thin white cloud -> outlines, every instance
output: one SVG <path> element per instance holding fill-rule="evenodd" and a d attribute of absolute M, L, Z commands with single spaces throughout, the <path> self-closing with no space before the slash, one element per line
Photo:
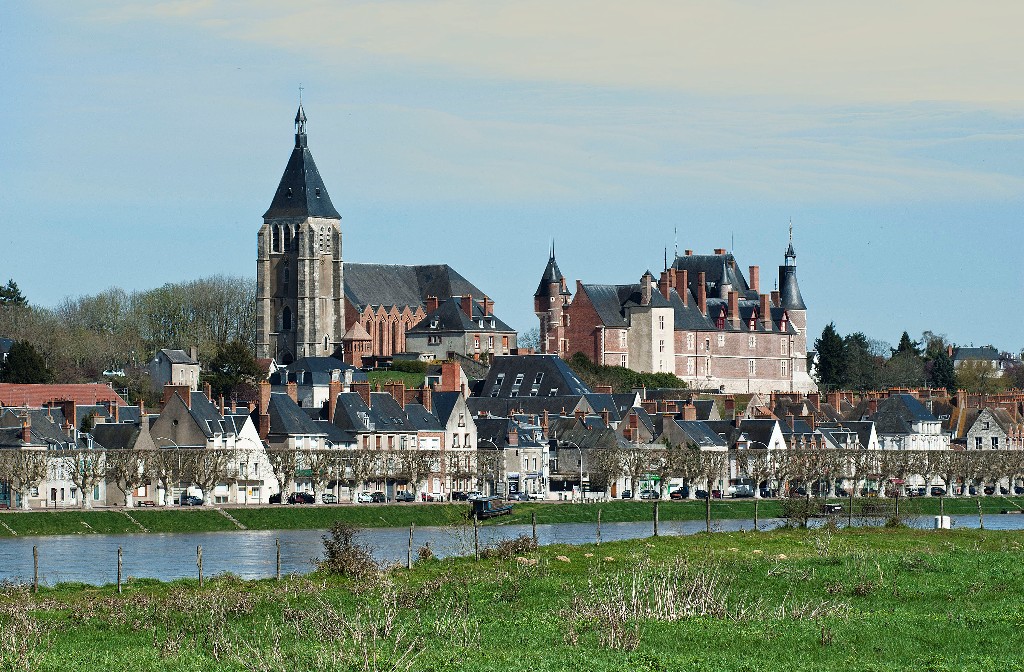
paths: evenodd
<path fill-rule="evenodd" d="M 629 3 L 586 0 L 483 2 L 476 0 L 338 2 L 308 0 L 300 5 L 248 1 L 184 0 L 153 5 L 117 4 L 95 14 L 103 21 L 184 21 L 224 39 L 242 40 L 319 59 L 343 68 L 372 57 L 375 62 L 442 70 L 463 76 L 693 92 L 714 95 L 760 95 L 805 100 L 902 102 L 932 100 L 993 104 L 1024 102 L 1024 60 L 1019 56 L 1020 26 L 1024 24 L 1024 3 L 1009 1 L 974 3 L 945 0 L 909 2 L 762 2 L 727 0 L 712 3 L 638 0 Z"/>

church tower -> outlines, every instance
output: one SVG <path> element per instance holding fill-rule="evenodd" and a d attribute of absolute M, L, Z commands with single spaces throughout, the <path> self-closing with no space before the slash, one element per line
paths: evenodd
<path fill-rule="evenodd" d="M 341 217 L 333 205 L 307 145 L 306 116 L 300 103 L 295 119 L 295 144 L 269 209 L 263 216 L 264 222 L 258 233 L 257 297 L 257 357 L 274 359 L 285 365 L 303 356 L 329 356 L 340 347 L 344 330 L 343 273 L 340 221 Z"/>
<path fill-rule="evenodd" d="M 535 311 L 540 323 L 539 328 L 540 354 L 562 354 L 562 344 L 565 338 L 565 320 L 564 309 L 571 301 L 571 294 L 567 288 L 565 280 L 559 269 L 555 259 L 554 243 L 552 243 L 549 260 L 535 294 Z"/>

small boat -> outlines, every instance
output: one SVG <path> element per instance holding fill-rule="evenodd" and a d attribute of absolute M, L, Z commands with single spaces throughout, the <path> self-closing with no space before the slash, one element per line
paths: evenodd
<path fill-rule="evenodd" d="M 504 503 L 501 497 L 482 497 L 472 500 L 471 505 L 470 517 L 475 517 L 479 520 L 512 513 L 513 505 L 508 503 Z"/>

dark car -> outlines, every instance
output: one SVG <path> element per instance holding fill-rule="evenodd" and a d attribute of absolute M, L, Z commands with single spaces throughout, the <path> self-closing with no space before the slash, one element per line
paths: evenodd
<path fill-rule="evenodd" d="M 622 493 L 621 498 L 624 499 L 632 499 L 633 495 L 632 491 L 630 490 L 624 490 Z"/>
<path fill-rule="evenodd" d="M 529 493 L 523 492 L 518 492 L 516 493 L 510 493 L 507 498 L 508 501 L 530 501 Z"/>
<path fill-rule="evenodd" d="M 845 488 L 837 487 L 835 491 L 835 497 L 847 497 L 851 494 Z"/>
<path fill-rule="evenodd" d="M 304 492 L 297 492 L 290 494 L 287 500 L 287 504 L 311 504 L 315 503 L 315 499 L 312 494 Z"/>
<path fill-rule="evenodd" d="M 463 491 L 455 491 L 451 493 L 451 501 L 468 501 L 468 494 Z"/>
<path fill-rule="evenodd" d="M 1014 486 L 1013 490 L 1015 495 L 1024 495 L 1024 486 Z"/>
<path fill-rule="evenodd" d="M 183 496 L 180 501 L 180 506 L 202 506 L 203 502 L 202 498 L 194 496 Z"/>
<path fill-rule="evenodd" d="M 269 498 L 269 504 L 280 504 L 282 501 L 282 497 L 281 493 L 274 493 Z"/>
<path fill-rule="evenodd" d="M 414 494 L 410 492 L 406 491 L 401 491 L 396 494 L 394 498 L 396 502 L 415 502 L 416 498 Z"/>
<path fill-rule="evenodd" d="M 946 492 L 945 488 L 941 486 L 932 486 L 930 492 L 932 496 L 945 496 Z"/>
<path fill-rule="evenodd" d="M 759 493 L 761 498 L 773 498 L 778 496 L 777 490 L 770 488 L 764 487 L 760 487 Z"/>
<path fill-rule="evenodd" d="M 385 503 L 386 499 L 385 492 L 377 491 L 371 494 L 371 501 L 375 503 Z"/>

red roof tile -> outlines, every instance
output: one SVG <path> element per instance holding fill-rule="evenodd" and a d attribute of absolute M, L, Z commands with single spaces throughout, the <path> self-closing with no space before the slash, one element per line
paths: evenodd
<path fill-rule="evenodd" d="M 77 404 L 88 405 L 109 401 L 115 402 L 120 406 L 127 406 L 127 402 L 123 399 L 111 388 L 107 385 L 101 384 L 74 384 L 62 385 L 22 384 L 0 383 L 0 406 L 11 406 L 41 407 L 49 401 L 72 400 Z"/>

